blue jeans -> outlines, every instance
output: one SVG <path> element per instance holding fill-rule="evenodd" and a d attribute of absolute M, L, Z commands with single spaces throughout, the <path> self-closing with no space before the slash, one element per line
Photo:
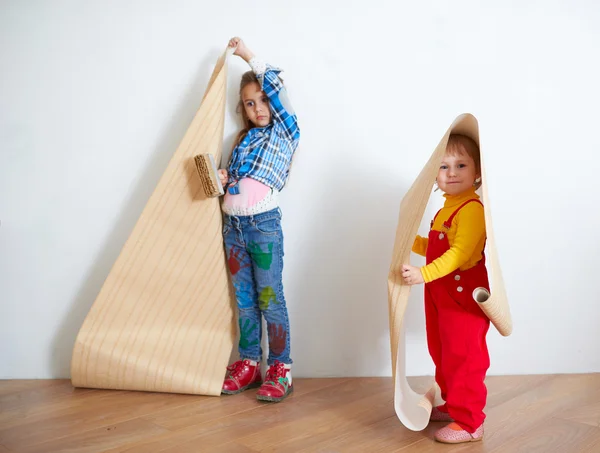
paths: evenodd
<path fill-rule="evenodd" d="M 248 216 L 234 216 L 224 215 L 223 233 L 228 265 L 232 280 L 239 312 L 239 323 L 240 331 L 239 352 L 242 359 L 261 361 L 262 357 L 261 339 L 262 335 L 262 313 L 267 323 L 269 346 L 268 364 L 272 365 L 276 360 L 291 365 L 290 352 L 290 334 L 288 314 L 283 291 L 282 275 L 283 265 L 283 235 L 281 227 L 281 212 L 278 208 L 264 213 Z"/>

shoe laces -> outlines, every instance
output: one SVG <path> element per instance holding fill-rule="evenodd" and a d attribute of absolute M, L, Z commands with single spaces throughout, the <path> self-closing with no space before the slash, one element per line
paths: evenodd
<path fill-rule="evenodd" d="M 244 367 L 248 364 L 244 362 L 246 361 L 237 361 L 231 365 L 227 367 L 228 374 L 230 378 L 235 378 L 239 377 L 242 373 L 244 369 Z"/>
<path fill-rule="evenodd" d="M 278 382 L 278 378 L 282 378 L 285 377 L 287 371 L 284 364 L 276 360 L 274 364 L 268 369 L 266 374 L 265 381 Z"/>

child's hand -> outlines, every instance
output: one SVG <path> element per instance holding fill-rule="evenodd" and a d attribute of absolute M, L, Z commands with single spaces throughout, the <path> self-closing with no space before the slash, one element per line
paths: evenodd
<path fill-rule="evenodd" d="M 232 48 L 238 47 L 233 54 L 239 56 L 248 62 L 254 55 L 246 46 L 242 39 L 238 37 L 235 37 L 230 39 L 229 43 L 229 47 Z"/>
<path fill-rule="evenodd" d="M 407 285 L 412 285 L 424 283 L 424 280 L 421 273 L 420 268 L 409 265 L 402 265 L 402 276 L 404 280 Z"/>
<path fill-rule="evenodd" d="M 227 170 L 223 169 L 219 169 L 218 171 L 218 175 L 222 186 L 224 187 L 227 183 L 228 179 L 228 175 Z"/>

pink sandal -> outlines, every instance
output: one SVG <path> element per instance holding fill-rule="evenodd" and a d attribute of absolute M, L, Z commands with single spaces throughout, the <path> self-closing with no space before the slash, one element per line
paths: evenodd
<path fill-rule="evenodd" d="M 435 440 L 439 442 L 451 444 L 480 441 L 483 439 L 484 431 L 483 424 L 472 434 L 465 430 L 456 423 L 453 422 L 437 431 L 434 436 Z"/>

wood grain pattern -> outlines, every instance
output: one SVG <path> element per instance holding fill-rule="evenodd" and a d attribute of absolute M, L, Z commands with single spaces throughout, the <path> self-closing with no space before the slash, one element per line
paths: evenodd
<path fill-rule="evenodd" d="M 199 109 L 110 272 L 77 337 L 72 357 L 71 374 L 73 386 L 80 387 L 219 395 L 234 339 L 234 304 L 227 273 L 221 229 L 222 223 L 219 200 L 205 197 L 193 158 L 196 154 L 212 154 L 217 162 L 221 160 L 226 88 L 226 53 L 218 61 Z"/>
<path fill-rule="evenodd" d="M 144 438 L 165 432 L 165 430 L 141 419 L 136 419 L 120 423 L 117 425 L 110 425 L 92 430 L 86 431 L 82 431 L 74 435 L 69 435 L 41 444 L 34 445 L 16 450 L 20 453 L 48 453 L 52 452 L 69 453 L 96 453 L 103 452 L 110 448 L 120 445 L 126 442 L 130 443 L 143 440 Z"/>
<path fill-rule="evenodd" d="M 4 446 L 11 448 L 27 446 L 54 440 L 70 430 L 83 432 L 100 428 L 109 424 L 117 424 L 163 410 L 184 405 L 190 395 L 156 394 L 149 400 L 143 392 L 99 392 L 70 396 L 65 395 L 60 402 L 52 404 L 42 404 L 27 408 L 29 413 L 22 417 L 19 410 L 10 411 L 6 415 L 11 418 L 10 422 L 2 425 L 0 429 L 0 437 Z M 125 400 L 128 404 L 119 404 Z"/>
<path fill-rule="evenodd" d="M 454 132 L 469 136 L 480 145 L 478 123 L 474 116 L 466 113 L 458 117 L 448 129 L 419 175 L 401 202 L 392 261 L 388 277 L 388 301 L 390 325 L 390 335 L 393 377 L 395 381 L 394 394 L 395 408 L 398 417 L 404 425 L 413 430 L 423 430 L 428 424 L 429 416 L 433 405 L 439 402 L 439 389 L 433 382 L 428 391 L 423 394 L 416 392 L 411 388 L 406 379 L 405 346 L 403 320 L 411 287 L 404 284 L 401 273 L 401 265 L 409 263 L 413 243 L 426 208 L 450 134 Z M 487 237 L 486 263 L 490 280 L 491 294 L 480 306 L 500 333 L 507 337 L 512 331 L 512 320 L 499 263 L 492 223 L 490 202 L 488 192 L 484 161 L 485 152 L 481 148 L 482 185 L 481 189 L 484 208 Z"/>
<path fill-rule="evenodd" d="M 218 398 L 204 396 L 124 391 L 73 389 L 69 381 L 54 382 L 51 387 L 63 387 L 62 392 L 46 393 L 43 381 L 33 381 L 18 386 L 24 404 L 7 410 L 14 418 L 10 427 L 0 426 L 0 453 L 87 453 L 290 452 L 317 453 L 358 452 L 465 453 L 488 452 L 504 453 L 523 452 L 597 453 L 600 449 L 600 427 L 588 423 L 600 401 L 600 375 L 493 376 L 485 380 L 491 396 L 486 407 L 485 436 L 483 442 L 450 446 L 433 441 L 433 434 L 444 423 L 432 423 L 420 432 L 411 431 L 398 422 L 394 409 L 392 390 L 395 383 L 389 378 L 294 379 L 295 392 L 281 404 L 267 404 L 256 401 L 255 391 Z M 409 378 L 411 385 L 419 390 L 427 387 L 429 378 Z M 3 387 L 13 385 L 8 381 L 0 381 L 0 406 L 11 396 L 3 393 Z M 29 417 L 18 417 L 19 410 L 33 415 Z M 587 407 L 578 421 L 578 410 Z"/>

